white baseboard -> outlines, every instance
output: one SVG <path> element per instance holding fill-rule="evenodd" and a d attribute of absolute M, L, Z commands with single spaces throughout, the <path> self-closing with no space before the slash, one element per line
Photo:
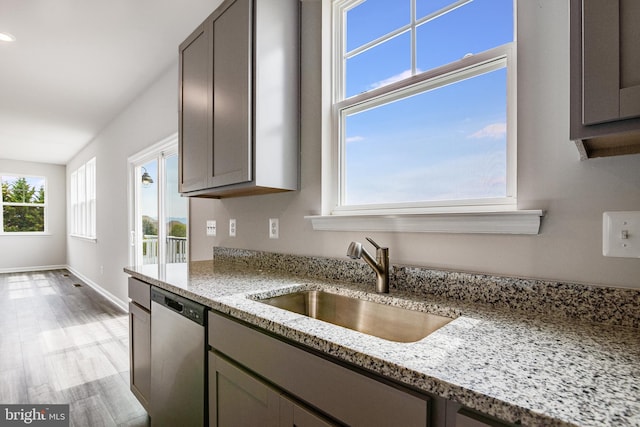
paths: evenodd
<path fill-rule="evenodd" d="M 128 304 L 117 297 L 111 293 L 76 270 L 69 266 L 65 266 L 66 269 L 100 294 L 117 306 L 124 312 L 128 312 Z"/>
<path fill-rule="evenodd" d="M 7 268 L 0 268 L 0 273 L 14 273 L 27 272 L 39 271 L 54 270 L 65 269 L 69 268 L 65 265 L 50 265 L 48 266 L 31 266 L 27 267 Z"/>

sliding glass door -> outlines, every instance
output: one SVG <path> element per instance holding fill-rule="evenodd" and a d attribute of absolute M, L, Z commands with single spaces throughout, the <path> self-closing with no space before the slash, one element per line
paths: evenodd
<path fill-rule="evenodd" d="M 142 154 L 130 162 L 132 171 L 131 176 L 132 201 L 131 260 L 134 265 L 177 263 L 187 262 L 187 236 L 188 200 L 181 197 L 178 191 L 178 165 L 177 146 L 170 144 Z"/>

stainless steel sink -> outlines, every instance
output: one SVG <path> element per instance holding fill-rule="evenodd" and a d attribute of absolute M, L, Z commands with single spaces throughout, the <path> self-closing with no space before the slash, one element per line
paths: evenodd
<path fill-rule="evenodd" d="M 401 342 L 417 342 L 454 319 L 404 308 L 321 291 L 310 290 L 292 293 L 257 301 L 364 333 L 392 341 Z"/>

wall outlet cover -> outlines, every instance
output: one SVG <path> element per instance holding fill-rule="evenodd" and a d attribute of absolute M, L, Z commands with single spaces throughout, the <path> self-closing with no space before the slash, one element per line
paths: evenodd
<path fill-rule="evenodd" d="M 206 225 L 206 235 L 209 236 L 216 236 L 216 231 L 217 233 L 216 226 L 216 221 L 214 220 L 207 220 Z"/>
<path fill-rule="evenodd" d="M 229 236 L 231 237 L 235 237 L 236 235 L 236 219 L 230 219 L 229 222 Z"/>
<path fill-rule="evenodd" d="M 279 237 L 279 222 L 278 218 L 270 218 L 269 221 L 269 238 L 272 239 L 278 239 Z"/>

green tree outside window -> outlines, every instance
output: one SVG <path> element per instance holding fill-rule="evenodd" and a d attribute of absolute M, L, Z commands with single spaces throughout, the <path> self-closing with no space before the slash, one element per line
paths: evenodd
<path fill-rule="evenodd" d="M 3 227 L 3 232 L 45 232 L 45 182 L 43 178 L 31 177 L 2 176 L 2 205 Z"/>

